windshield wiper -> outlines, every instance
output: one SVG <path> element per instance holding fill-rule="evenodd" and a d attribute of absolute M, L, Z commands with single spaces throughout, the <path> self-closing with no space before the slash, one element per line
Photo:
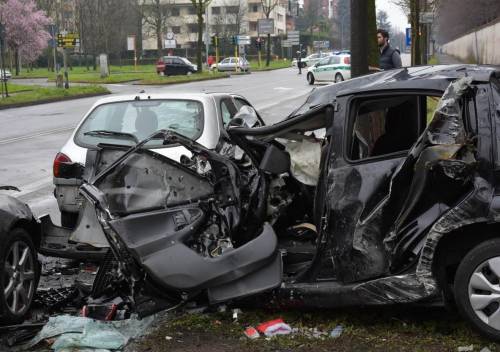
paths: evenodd
<path fill-rule="evenodd" d="M 84 133 L 84 135 L 94 136 L 115 137 L 124 137 L 130 139 L 132 139 L 136 144 L 140 142 L 139 141 L 138 138 L 134 135 L 130 133 L 113 131 L 105 130 L 95 130 L 93 131 L 89 131 Z"/>

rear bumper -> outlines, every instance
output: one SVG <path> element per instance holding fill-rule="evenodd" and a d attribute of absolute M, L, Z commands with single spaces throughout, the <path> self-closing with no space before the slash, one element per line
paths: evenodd
<path fill-rule="evenodd" d="M 39 252 L 44 255 L 48 256 L 84 260 L 101 260 L 107 252 L 108 248 L 99 248 L 80 243 L 72 243 L 69 239 L 74 230 L 54 225 L 49 215 L 45 215 L 39 218 L 41 226 L 41 240 Z"/>
<path fill-rule="evenodd" d="M 75 179 L 53 178 L 53 182 L 55 186 L 54 195 L 57 201 L 59 209 L 62 211 L 73 213 L 78 213 L 81 208 L 82 203 L 83 199 L 79 194 L 79 188 L 82 183 L 82 179 Z"/>

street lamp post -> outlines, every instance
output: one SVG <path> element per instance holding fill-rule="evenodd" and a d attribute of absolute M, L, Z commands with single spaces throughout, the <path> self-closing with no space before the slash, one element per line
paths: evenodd
<path fill-rule="evenodd" d="M 346 11 L 341 17 L 341 50 L 345 49 L 344 46 L 344 26 L 345 18 L 348 14 Z"/>

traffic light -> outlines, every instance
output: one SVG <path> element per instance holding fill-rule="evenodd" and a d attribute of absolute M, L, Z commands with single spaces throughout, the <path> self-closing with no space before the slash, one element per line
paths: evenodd
<path fill-rule="evenodd" d="M 214 46 L 218 46 L 219 42 L 219 39 L 217 35 L 215 35 L 211 37 L 211 45 Z"/>
<path fill-rule="evenodd" d="M 233 45 L 237 45 L 237 36 L 232 36 L 232 43 Z"/>

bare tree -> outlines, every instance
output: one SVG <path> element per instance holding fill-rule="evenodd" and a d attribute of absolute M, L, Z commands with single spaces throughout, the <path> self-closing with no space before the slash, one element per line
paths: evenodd
<path fill-rule="evenodd" d="M 266 19 L 269 19 L 270 17 L 271 12 L 278 6 L 279 2 L 279 0 L 261 0 L 262 8 Z M 266 61 L 266 66 L 270 66 L 271 48 L 271 35 L 269 32 L 267 35 L 267 40 Z"/>
<path fill-rule="evenodd" d="M 168 9 L 169 5 L 163 4 L 161 0 L 142 0 L 141 4 L 142 12 L 143 19 L 148 28 L 153 32 L 156 38 L 157 42 L 157 50 L 159 59 L 163 54 L 163 34 L 166 28 L 167 23 Z"/>
<path fill-rule="evenodd" d="M 202 60 L 203 36 L 204 24 L 204 17 L 205 12 L 211 1 L 212 0 L 191 0 L 192 5 L 194 6 L 197 17 L 198 31 L 198 36 L 196 52 L 197 64 L 199 73 L 202 73 L 203 69 Z"/>

